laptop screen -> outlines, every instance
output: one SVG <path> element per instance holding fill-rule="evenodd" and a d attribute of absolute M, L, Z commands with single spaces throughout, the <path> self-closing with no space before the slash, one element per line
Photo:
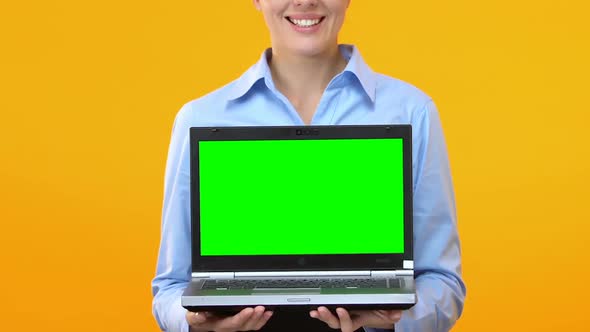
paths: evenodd
<path fill-rule="evenodd" d="M 403 142 L 401 138 L 373 138 L 365 139 L 250 140 L 240 141 L 198 141 L 200 210 L 200 248 L 202 256 L 361 254 L 404 253 L 404 213 Z"/>

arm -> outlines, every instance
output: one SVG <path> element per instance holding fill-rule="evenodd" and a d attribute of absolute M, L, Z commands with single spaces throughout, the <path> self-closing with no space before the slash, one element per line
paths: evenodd
<path fill-rule="evenodd" d="M 429 102 L 413 122 L 414 221 L 414 257 L 416 278 L 417 304 L 409 310 L 403 312 L 402 318 L 395 326 L 396 332 L 417 331 L 449 331 L 462 312 L 466 290 L 461 275 L 461 257 L 456 218 L 454 195 L 447 152 L 439 116 L 434 104 Z M 386 331 L 377 329 L 365 328 L 368 332 Z"/>
<path fill-rule="evenodd" d="M 321 307 L 310 312 L 310 316 L 322 320 L 333 328 L 340 328 L 344 331 L 353 331 L 362 325 L 367 332 L 391 331 L 391 329 L 373 328 L 366 326 L 395 327 L 395 331 L 402 332 L 410 331 L 435 332 L 449 331 L 461 314 L 466 291 L 461 276 L 460 248 L 457 230 L 454 196 L 447 154 L 439 118 L 434 104 L 430 101 L 416 116 L 412 122 L 413 128 L 414 217 L 414 256 L 416 279 L 417 304 L 408 311 L 353 311 L 349 314 L 345 309 L 338 308 L 336 314 L 331 313 L 326 307 Z"/>
<path fill-rule="evenodd" d="M 202 312 L 198 314 L 189 313 L 181 305 L 181 297 L 191 278 L 191 237 L 190 200 L 190 169 L 189 134 L 190 122 L 187 118 L 188 114 L 188 105 L 179 112 L 175 122 L 166 166 L 165 187 L 162 221 L 161 240 L 156 275 L 152 282 L 153 304 L 153 312 L 161 330 L 171 332 L 189 332 L 217 330 L 232 331 L 258 330 L 269 320 L 273 313 L 261 306 L 254 308 L 245 308 L 234 316 L 226 317 L 217 317 L 214 313 Z M 192 328 L 189 330 L 189 321 Z"/>
<path fill-rule="evenodd" d="M 191 265 L 190 212 L 190 184 L 188 134 L 189 125 L 186 116 L 187 110 L 185 106 L 177 115 L 173 129 L 166 168 L 164 197 L 162 217 L 161 242 L 159 251 L 156 275 L 152 282 L 153 304 L 153 313 L 162 331 L 188 332 L 188 324 L 185 317 L 186 311 L 181 305 L 181 295 L 190 280 Z"/>

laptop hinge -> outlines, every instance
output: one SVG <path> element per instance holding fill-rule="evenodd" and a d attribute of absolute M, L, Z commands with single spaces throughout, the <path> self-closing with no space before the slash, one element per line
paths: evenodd
<path fill-rule="evenodd" d="M 370 276 L 370 271 L 266 271 L 264 272 L 236 272 L 235 275 L 236 278 L 257 278 L 264 277 L 262 278 L 271 277 L 289 277 L 287 278 L 296 277 L 357 277 L 366 277 Z"/>
<path fill-rule="evenodd" d="M 235 273 L 233 272 L 193 272 L 191 276 L 193 277 L 191 278 L 206 279 L 235 279 Z"/>
<path fill-rule="evenodd" d="M 387 278 L 405 276 L 411 276 L 415 275 L 413 270 L 374 270 L 376 271 L 371 271 L 371 277 L 380 278 Z"/>

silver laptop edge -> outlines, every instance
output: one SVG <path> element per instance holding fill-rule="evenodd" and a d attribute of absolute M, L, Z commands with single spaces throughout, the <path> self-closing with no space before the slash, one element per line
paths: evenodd
<path fill-rule="evenodd" d="M 415 293 L 399 294 L 382 294 L 377 299 L 374 295 L 368 294 L 347 294 L 345 297 L 340 294 L 324 295 L 326 294 L 314 294 L 309 292 L 302 294 L 292 294 L 288 295 L 282 294 L 266 295 L 256 294 L 256 302 L 262 305 L 329 305 L 334 304 L 341 305 L 365 303 L 378 304 L 388 304 L 392 302 L 400 304 L 413 304 L 417 301 Z M 239 306 L 247 306 L 252 305 L 253 295 L 248 295 L 244 296 L 223 296 L 222 299 L 218 296 L 191 296 L 182 298 L 182 305 L 189 306 L 222 305 L 229 304 Z"/>

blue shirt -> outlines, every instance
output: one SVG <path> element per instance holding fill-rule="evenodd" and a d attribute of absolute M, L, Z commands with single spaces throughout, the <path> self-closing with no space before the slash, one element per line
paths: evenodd
<path fill-rule="evenodd" d="M 311 125 L 358 124 L 411 124 L 413 129 L 414 263 L 418 302 L 413 308 L 403 313 L 401 321 L 395 325 L 395 331 L 448 331 L 461 314 L 466 291 L 461 275 L 461 260 L 453 189 L 446 147 L 437 109 L 430 98 L 418 89 L 406 83 L 374 72 L 368 67 L 355 47 L 341 44 L 340 52 L 348 61 L 346 68 L 331 81 L 324 92 L 312 120 Z M 258 62 L 235 81 L 207 95 L 184 105 L 175 119 L 166 167 L 161 239 L 156 275 L 152 282 L 153 312 L 162 330 L 173 332 L 187 332 L 188 326 L 185 317 L 186 310 L 181 307 L 181 295 L 191 278 L 191 244 L 189 150 L 189 128 L 195 126 L 235 126 L 300 125 L 304 123 L 288 99 L 275 88 L 267 59 L 272 53 L 268 49 Z M 367 327 L 366 331 L 379 331 Z"/>

